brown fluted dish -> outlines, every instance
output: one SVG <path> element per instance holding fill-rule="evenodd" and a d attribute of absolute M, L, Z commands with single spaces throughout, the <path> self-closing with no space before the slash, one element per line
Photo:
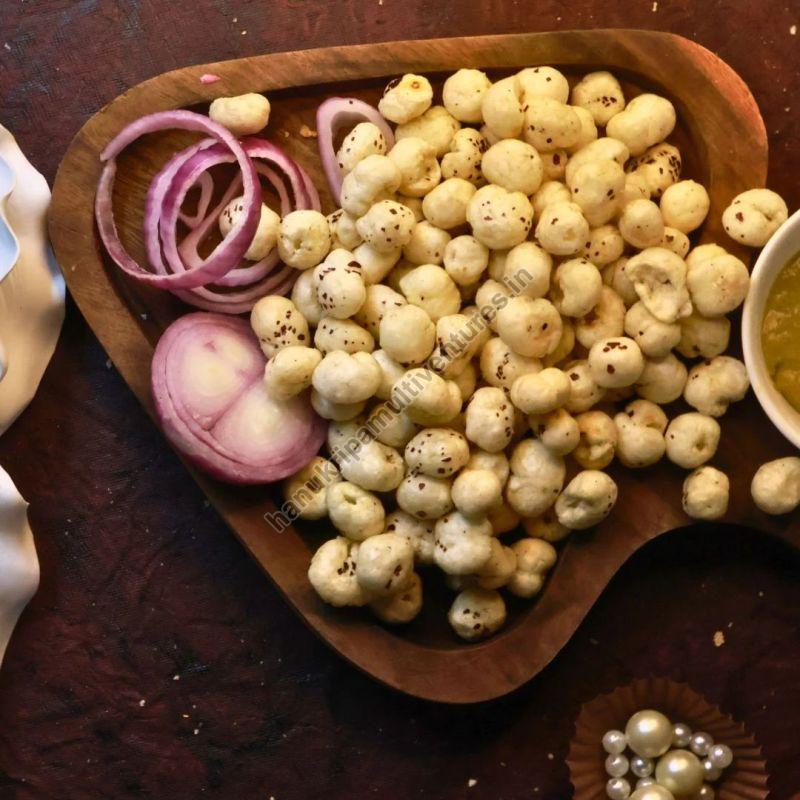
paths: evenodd
<path fill-rule="evenodd" d="M 682 722 L 688 724 L 693 731 L 706 731 L 716 742 L 728 745 L 733 753 L 733 762 L 712 785 L 716 793 L 716 800 L 765 800 L 769 795 L 767 764 L 754 737 L 743 725 L 725 714 L 686 684 L 663 678 L 645 678 L 598 697 L 583 705 L 577 719 L 567 761 L 574 790 L 574 800 L 607 800 L 605 787 L 608 780 L 604 764 L 606 756 L 602 746 L 602 736 L 610 729 L 624 730 L 628 719 L 642 709 L 653 709 L 663 712 L 673 723 Z"/>

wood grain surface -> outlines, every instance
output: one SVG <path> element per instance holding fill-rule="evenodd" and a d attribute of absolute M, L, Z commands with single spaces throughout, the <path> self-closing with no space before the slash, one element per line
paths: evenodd
<path fill-rule="evenodd" d="M 569 797 L 563 760 L 578 703 L 633 676 L 655 671 L 687 680 L 751 726 L 765 746 L 777 797 L 788 797 L 798 788 L 797 749 L 790 732 L 796 723 L 799 590 L 796 557 L 778 543 L 734 527 L 693 528 L 646 547 L 621 573 L 558 660 L 532 683 L 505 700 L 473 708 L 441 708 L 402 698 L 360 676 L 307 635 L 224 530 L 141 412 L 72 308 L 66 334 L 37 402 L 0 444 L 0 457 L 30 499 L 45 575 L 42 590 L 24 619 L 0 678 L 0 784 L 11 797 L 235 796 L 344 797 L 375 792 L 461 797 Z M 137 80 L 187 63 L 308 46 L 403 37 L 608 25 L 661 27 L 694 36 L 733 64 L 756 92 L 772 140 L 771 183 L 797 205 L 793 176 L 798 130 L 787 95 L 800 65 L 790 32 L 798 9 L 782 7 L 766 17 L 740 3 L 705 4 L 671 3 L 570 4 L 483 3 L 441 3 L 434 9 L 386 3 L 196 3 L 191 8 L 162 3 L 27 3 L 4 15 L 0 29 L 10 48 L 0 47 L 0 109 L 49 178 L 71 135 L 92 112 Z M 724 631 L 726 644 L 714 648 L 714 631 Z"/>
<path fill-rule="evenodd" d="M 271 134 L 305 165 L 319 187 L 325 184 L 314 140 L 296 135 L 303 126 L 312 127 L 320 96 L 355 95 L 374 103 L 382 85 L 393 75 L 414 71 L 432 76 L 465 65 L 497 70 L 552 63 L 569 72 L 603 65 L 627 77 L 626 96 L 649 87 L 669 95 L 680 112 L 680 128 L 671 136 L 683 152 L 683 174 L 708 184 L 712 206 L 701 236 L 710 242 L 722 238 L 721 212 L 735 195 L 766 180 L 767 138 L 755 101 L 738 75 L 708 50 L 672 34 L 645 31 L 599 30 L 398 42 L 260 56 L 171 71 L 130 89 L 90 119 L 69 147 L 56 176 L 49 226 L 53 245 L 73 297 L 123 377 L 152 416 L 150 365 L 153 346 L 163 329 L 187 309 L 170 295 L 122 278 L 113 264 L 103 257 L 92 214 L 101 153 L 108 141 L 127 123 L 153 111 L 207 104 L 213 97 L 260 90 L 272 96 Z M 598 530 L 569 538 L 541 596 L 534 603 L 511 603 L 511 620 L 500 634 L 466 650 L 445 624 L 451 595 L 431 592 L 440 576 L 423 574 L 426 600 L 421 617 L 401 629 L 383 627 L 365 611 L 341 611 L 323 605 L 305 577 L 311 554 L 331 528 L 326 521 L 308 525 L 306 538 L 296 529 L 277 530 L 264 520 L 282 502 L 279 494 L 265 488 L 241 489 L 196 477 L 216 508 L 304 620 L 350 662 L 389 686 L 422 698 L 445 702 L 479 702 L 502 696 L 537 674 L 566 642 L 615 572 L 640 545 L 687 522 L 680 508 L 681 471 L 665 462 L 647 471 L 614 470 L 622 500 Z M 786 447 L 753 401 L 746 412 L 725 420 L 725 438 L 715 461 L 733 477 L 732 494 L 744 502 L 732 504 L 726 522 L 752 522 L 800 543 L 798 516 L 777 520 L 753 513 L 747 491 L 753 464 L 779 456 Z M 117 227 L 136 260 L 146 261 L 140 229 L 144 196 L 152 177 L 175 152 L 179 134 L 152 136 L 130 148 L 120 161 L 115 188 Z M 201 84 L 200 75 L 211 72 L 221 79 L 212 85 Z M 751 434 L 751 446 L 742 449 L 742 437 Z M 667 84 L 661 65 L 670 63 Z M 328 197 L 325 212 L 335 208 Z"/>

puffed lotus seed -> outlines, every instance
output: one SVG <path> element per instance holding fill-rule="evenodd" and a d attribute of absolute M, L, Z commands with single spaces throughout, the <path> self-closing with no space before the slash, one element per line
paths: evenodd
<path fill-rule="evenodd" d="M 365 605 L 386 624 L 404 624 L 418 616 L 424 593 L 414 565 L 438 565 L 457 596 L 448 616 L 456 635 L 472 641 L 493 634 L 506 620 L 502 591 L 527 599 L 539 593 L 558 556 L 551 543 L 603 521 L 617 500 L 616 482 L 602 471 L 615 459 L 626 469 L 646 468 L 665 456 L 687 471 L 681 504 L 691 518 L 712 520 L 725 516 L 730 491 L 728 477 L 710 465 L 720 438 L 718 418 L 749 389 L 743 363 L 726 355 L 730 337 L 728 314 L 742 303 L 750 286 L 746 265 L 718 244 L 690 245 L 709 212 L 709 192 L 700 183 L 681 177 L 682 154 L 666 140 L 676 124 L 676 110 L 666 98 L 644 92 L 627 103 L 618 79 L 605 70 L 587 74 L 574 86 L 554 67 L 534 66 L 492 83 L 480 69 L 461 69 L 446 80 L 439 107 L 427 77 L 407 74 L 389 84 L 378 107 L 397 126 L 392 149 L 374 123 L 359 122 L 346 134 L 336 155 L 343 178 L 340 207 L 326 218 L 312 209 L 291 212 L 281 220 L 267 208 L 246 258 L 262 258 L 273 245 L 286 263 L 300 271 L 291 298 L 265 297 L 254 307 L 251 324 L 269 360 L 263 381 L 271 395 L 289 398 L 308 390 L 312 407 L 329 422 L 328 449 L 336 464 L 319 456 L 283 484 L 288 496 L 306 498 L 300 516 L 329 519 L 339 535 L 316 552 L 308 575 L 321 598 L 335 605 Z M 754 189 L 737 196 L 723 215 L 724 230 L 738 243 L 762 247 L 789 214 L 784 201 L 768 190 Z M 800 505 L 800 460 L 792 457 L 763 465 L 752 480 L 753 501 L 767 513 L 786 513 Z M 681 397 L 696 410 L 668 419 L 660 407 Z M 238 221 L 240 197 L 222 214 L 223 235 Z M 523 526 L 526 535 L 510 547 L 495 537 Z M 583 469 L 568 482 L 567 455 Z"/>

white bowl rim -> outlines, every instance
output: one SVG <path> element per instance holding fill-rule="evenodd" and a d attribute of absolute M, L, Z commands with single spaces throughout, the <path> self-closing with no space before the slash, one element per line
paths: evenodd
<path fill-rule="evenodd" d="M 760 253 L 751 273 L 751 285 L 743 310 L 741 333 L 744 359 L 753 390 L 762 408 L 776 427 L 795 447 L 800 448 L 800 414 L 776 388 L 767 370 L 761 343 L 761 327 L 767 298 L 776 277 L 791 258 L 800 253 L 800 211 L 797 211 L 778 229 Z"/>

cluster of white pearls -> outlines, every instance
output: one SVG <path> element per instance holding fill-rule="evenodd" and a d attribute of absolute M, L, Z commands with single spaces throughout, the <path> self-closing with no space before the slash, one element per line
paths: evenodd
<path fill-rule="evenodd" d="M 603 737 L 602 746 L 606 753 L 605 768 L 609 778 L 606 787 L 606 794 L 610 800 L 714 800 L 715 792 L 711 784 L 720 778 L 724 769 L 730 766 L 733 760 L 733 753 L 727 745 L 718 743 L 706 732 L 694 732 L 684 723 L 672 723 L 663 713 L 653 710 L 644 710 L 636 713 L 628 721 L 624 731 L 608 730 Z"/>

